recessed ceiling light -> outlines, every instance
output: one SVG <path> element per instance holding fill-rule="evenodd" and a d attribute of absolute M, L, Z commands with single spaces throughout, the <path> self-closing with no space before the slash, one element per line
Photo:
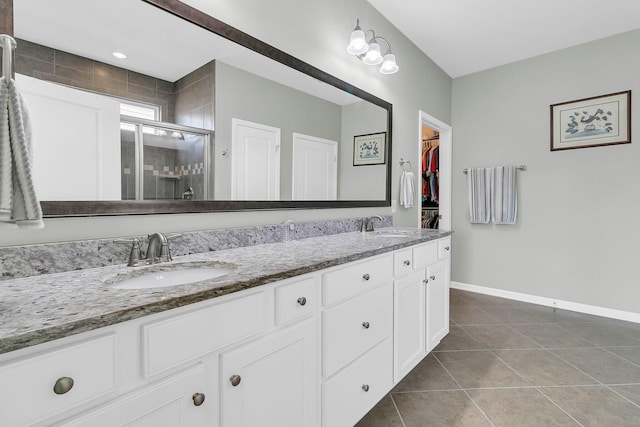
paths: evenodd
<path fill-rule="evenodd" d="M 123 59 L 127 58 L 127 55 L 123 54 L 125 53 L 117 52 L 113 52 L 112 55 L 117 58 L 119 59 Z"/>

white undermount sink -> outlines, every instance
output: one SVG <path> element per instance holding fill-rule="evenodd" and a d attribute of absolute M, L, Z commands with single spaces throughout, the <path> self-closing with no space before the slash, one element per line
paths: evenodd
<path fill-rule="evenodd" d="M 189 263 L 166 264 L 161 264 L 137 268 L 135 267 L 130 271 L 118 274 L 106 279 L 105 283 L 112 285 L 111 287 L 117 289 L 151 289 L 190 284 L 225 276 L 235 268 L 233 264 L 214 262 L 187 262 Z"/>

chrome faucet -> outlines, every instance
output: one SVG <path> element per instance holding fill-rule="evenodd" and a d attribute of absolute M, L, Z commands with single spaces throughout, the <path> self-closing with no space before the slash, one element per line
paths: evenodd
<path fill-rule="evenodd" d="M 146 255 L 146 260 L 148 264 L 154 264 L 158 262 L 168 261 L 172 260 L 170 253 L 167 236 L 161 233 L 158 232 L 147 235 L 149 240 Z"/>
<path fill-rule="evenodd" d="M 379 215 L 374 215 L 365 219 L 365 230 L 366 232 L 370 232 L 374 231 L 374 220 L 379 219 L 377 220 L 384 221 L 384 218 Z"/>

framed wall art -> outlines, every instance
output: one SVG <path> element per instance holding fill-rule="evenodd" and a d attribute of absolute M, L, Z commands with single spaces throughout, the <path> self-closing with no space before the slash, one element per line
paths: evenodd
<path fill-rule="evenodd" d="M 355 166 L 385 164 L 386 140 L 386 132 L 379 133 L 354 136 L 354 150 L 353 165 Z"/>
<path fill-rule="evenodd" d="M 631 90 L 556 104 L 550 105 L 551 121 L 551 151 L 631 143 Z"/>

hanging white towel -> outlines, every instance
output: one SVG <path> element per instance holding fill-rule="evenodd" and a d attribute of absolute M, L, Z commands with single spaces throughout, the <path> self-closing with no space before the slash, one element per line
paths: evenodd
<path fill-rule="evenodd" d="M 409 171 L 403 170 L 400 181 L 400 206 L 407 208 L 412 208 L 414 205 L 415 181 L 415 177 L 413 173 Z"/>
<path fill-rule="evenodd" d="M 467 175 L 469 210 L 469 217 L 470 223 L 478 223 L 485 224 L 490 222 L 491 218 L 491 193 L 493 170 L 492 168 L 469 168 Z"/>
<path fill-rule="evenodd" d="M 494 168 L 492 199 L 492 219 L 495 224 L 505 224 L 512 225 L 516 223 L 517 213 L 517 193 L 516 176 L 517 166 L 501 166 Z"/>
<path fill-rule="evenodd" d="M 5 77 L 0 77 L 0 223 L 7 223 L 14 224 L 21 228 L 40 228 L 44 226 L 40 204 L 36 196 L 32 176 L 32 164 L 31 131 L 28 114 L 22 98 L 17 89 L 13 80 Z"/>

